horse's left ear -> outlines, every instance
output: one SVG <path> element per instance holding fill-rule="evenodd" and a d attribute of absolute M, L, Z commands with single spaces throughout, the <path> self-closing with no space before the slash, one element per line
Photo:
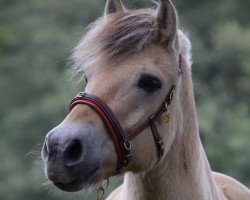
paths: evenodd
<path fill-rule="evenodd" d="M 160 1 L 156 16 L 156 20 L 159 31 L 159 35 L 160 39 L 161 42 L 168 45 L 168 47 L 173 47 L 177 50 L 179 49 L 178 38 L 177 34 L 178 26 L 178 21 L 176 11 L 171 1 L 169 0 L 160 0 Z"/>
<path fill-rule="evenodd" d="M 124 11 L 124 7 L 121 1 L 122 0 L 107 0 L 105 8 L 105 15 L 111 14 L 116 12 L 123 11 Z"/>

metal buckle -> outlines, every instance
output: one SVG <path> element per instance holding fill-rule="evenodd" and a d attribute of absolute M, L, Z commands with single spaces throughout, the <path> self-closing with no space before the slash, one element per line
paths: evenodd
<path fill-rule="evenodd" d="M 76 98 L 80 98 L 84 97 L 85 93 L 86 92 L 79 92 L 76 96 Z"/>
<path fill-rule="evenodd" d="M 168 123 L 170 120 L 170 112 L 169 107 L 173 98 L 174 94 L 174 91 L 176 90 L 172 89 L 169 95 L 169 98 L 165 100 L 165 107 L 166 111 L 162 114 L 162 120 L 164 123 Z"/>
<path fill-rule="evenodd" d="M 165 101 L 165 107 L 167 111 L 168 109 L 168 107 L 169 105 L 167 101 Z"/>
<path fill-rule="evenodd" d="M 170 98 L 170 104 L 173 98 L 174 94 L 174 92 L 175 90 L 173 89 L 170 94 L 169 100 Z"/>
<path fill-rule="evenodd" d="M 108 187 L 109 183 L 109 179 L 105 179 L 97 189 L 97 200 L 102 200 L 102 199 L 104 195 L 105 189 Z"/>
<path fill-rule="evenodd" d="M 124 142 L 124 146 L 126 150 L 130 151 L 131 149 L 131 142 L 130 141 L 126 142 L 128 143 Z"/>
<path fill-rule="evenodd" d="M 170 114 L 169 107 L 170 103 L 171 103 L 171 98 L 169 102 L 170 102 L 169 105 L 166 100 L 165 103 L 165 107 L 166 111 L 162 114 L 162 122 L 167 123 L 170 121 Z M 171 91 L 170 98 L 174 97 L 173 96 L 172 93 Z"/>

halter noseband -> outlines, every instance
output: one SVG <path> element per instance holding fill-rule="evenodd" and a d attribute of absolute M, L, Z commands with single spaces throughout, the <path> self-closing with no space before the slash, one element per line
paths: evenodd
<path fill-rule="evenodd" d="M 76 97 L 72 100 L 69 106 L 69 111 L 71 111 L 76 105 L 81 104 L 85 104 L 95 110 L 102 119 L 107 128 L 110 135 L 113 140 L 116 151 L 117 152 L 118 162 L 116 170 L 113 175 L 119 174 L 123 167 L 127 166 L 131 158 L 131 145 L 130 141 L 140 134 L 144 130 L 149 126 L 150 126 L 157 149 L 159 160 L 163 154 L 163 149 L 164 143 L 158 131 L 157 127 L 155 123 L 158 120 L 162 117 L 163 122 L 168 123 L 169 119 L 169 112 L 168 107 L 171 103 L 175 88 L 173 84 L 167 95 L 164 101 L 158 109 L 143 122 L 137 127 L 132 131 L 125 134 L 119 122 L 116 118 L 112 111 L 107 104 L 102 101 L 99 97 L 83 92 L 78 93 Z"/>

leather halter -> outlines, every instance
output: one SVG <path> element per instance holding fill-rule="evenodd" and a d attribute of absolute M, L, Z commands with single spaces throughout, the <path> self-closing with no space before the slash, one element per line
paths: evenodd
<path fill-rule="evenodd" d="M 159 160 L 162 156 L 164 151 L 163 150 L 164 143 L 158 131 L 157 127 L 155 123 L 159 120 L 164 112 L 169 112 L 168 107 L 171 103 L 175 89 L 175 85 L 172 86 L 167 95 L 164 101 L 157 110 L 138 126 L 132 131 L 125 134 L 119 122 L 107 104 L 97 96 L 83 92 L 78 93 L 76 97 L 72 100 L 69 106 L 69 111 L 71 111 L 76 105 L 81 104 L 85 104 L 95 110 L 102 119 L 113 141 L 117 153 L 118 161 L 116 170 L 113 175 L 119 174 L 123 167 L 127 166 L 131 158 L 131 145 L 130 141 L 140 134 L 142 132 L 149 126 L 150 126 L 157 149 Z"/>
<path fill-rule="evenodd" d="M 121 173 L 123 167 L 127 166 L 131 158 L 131 140 L 133 139 L 145 130 L 149 126 L 151 130 L 156 146 L 159 159 L 161 158 L 164 152 L 164 142 L 161 137 L 159 133 L 156 125 L 156 121 L 157 121 L 166 114 L 167 118 L 169 118 L 169 112 L 168 108 L 170 105 L 173 98 L 174 93 L 175 89 L 175 85 L 172 85 L 164 101 L 157 110 L 144 121 L 133 130 L 125 134 L 119 122 L 109 107 L 101 98 L 94 95 L 83 92 L 78 93 L 76 97 L 71 101 L 69 107 L 70 112 L 75 106 L 79 104 L 83 104 L 87 105 L 96 111 L 97 113 L 102 119 L 112 139 L 117 153 L 118 161 L 117 167 L 113 175 Z M 183 55 L 179 54 L 179 66 L 177 75 L 180 76 L 183 72 L 183 61 L 182 56 Z M 168 119 L 165 123 L 166 123 L 170 120 Z"/>

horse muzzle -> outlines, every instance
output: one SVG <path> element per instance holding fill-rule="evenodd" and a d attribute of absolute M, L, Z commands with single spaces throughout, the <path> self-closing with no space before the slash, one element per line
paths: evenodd
<path fill-rule="evenodd" d="M 44 163 L 45 168 L 45 172 L 48 178 L 55 186 L 64 191 L 72 192 L 74 191 L 78 191 L 88 186 L 101 166 L 103 156 L 101 147 L 104 140 L 98 136 L 98 139 L 93 132 L 93 128 L 83 124 L 61 124 L 55 128 L 48 133 L 45 139 L 42 151 L 42 159 Z"/>

